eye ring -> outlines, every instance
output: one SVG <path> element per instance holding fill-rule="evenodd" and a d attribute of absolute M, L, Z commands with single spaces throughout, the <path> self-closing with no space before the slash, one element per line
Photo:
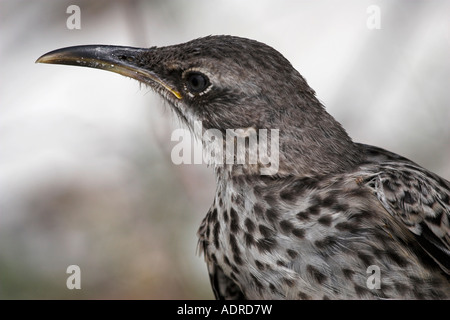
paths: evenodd
<path fill-rule="evenodd" d="M 190 93 L 198 95 L 204 93 L 210 86 L 210 82 L 208 77 L 202 73 L 197 71 L 190 71 L 184 76 L 185 80 L 185 86 L 186 88 Z"/>

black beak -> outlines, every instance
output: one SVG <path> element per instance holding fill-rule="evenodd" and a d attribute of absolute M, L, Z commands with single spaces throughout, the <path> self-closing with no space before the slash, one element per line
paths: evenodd
<path fill-rule="evenodd" d="M 137 80 L 150 85 L 155 84 L 160 85 L 174 95 L 178 99 L 182 98 L 181 94 L 174 88 L 161 79 L 156 73 L 143 67 L 141 62 L 143 55 L 152 54 L 152 48 L 148 49 L 120 46 L 98 45 L 87 45 L 83 46 L 76 46 L 64 48 L 52 51 L 43 55 L 36 60 L 36 63 L 58 64 L 80 66 L 101 69 L 117 73 Z"/>

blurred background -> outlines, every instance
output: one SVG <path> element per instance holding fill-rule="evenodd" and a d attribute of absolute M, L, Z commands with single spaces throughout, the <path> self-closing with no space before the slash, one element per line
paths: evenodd
<path fill-rule="evenodd" d="M 35 64 L 37 58 L 48 51 L 62 47 L 83 44 L 111 44 L 143 47 L 169 45 L 212 34 L 230 34 L 256 39 L 274 47 L 289 59 L 308 81 L 331 114 L 341 122 L 355 141 L 376 145 L 406 156 L 447 179 L 450 179 L 450 97 L 448 88 L 450 77 L 450 1 L 394 1 L 328 0 L 308 1 L 266 0 L 238 1 L 232 0 L 88 1 L 0 0 L 0 299 L 213 299 L 203 258 L 196 255 L 197 229 L 212 202 L 214 191 L 214 173 L 204 165 L 173 165 L 169 153 L 176 142 L 170 142 L 170 134 L 181 125 L 155 94 L 135 81 L 109 72 L 77 67 Z M 81 290 L 68 290 L 66 268 L 74 264 L 81 268 Z M 81 10 L 81 29 L 68 30 L 66 23 L 71 14 L 66 13 L 68 5 L 78 5 Z M 371 4 L 380 8 L 381 29 L 369 29 L 366 24 L 372 13 L 366 11 Z"/>

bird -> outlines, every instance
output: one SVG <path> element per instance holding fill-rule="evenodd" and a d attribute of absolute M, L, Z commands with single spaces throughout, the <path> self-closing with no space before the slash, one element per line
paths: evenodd
<path fill-rule="evenodd" d="M 329 114 L 305 79 L 279 51 L 259 41 L 231 35 L 210 35 L 174 45 L 144 48 L 106 45 L 81 45 L 54 50 L 41 56 L 36 62 L 79 66 L 107 70 L 139 81 L 158 93 L 190 131 L 206 144 L 211 142 L 204 133 L 210 131 L 218 137 L 212 155 L 231 155 L 228 161 L 216 161 L 211 164 L 216 180 L 216 190 L 212 204 L 198 230 L 198 249 L 205 261 L 215 299 L 313 300 L 326 299 L 450 299 L 450 182 L 402 156 L 378 147 L 354 142 L 340 123 Z M 244 138 L 244 161 L 237 162 L 236 147 L 226 150 L 226 134 L 235 132 L 234 141 Z M 265 149 L 250 148 L 254 137 L 258 143 L 267 141 L 266 150 L 270 157 L 259 157 Z M 201 123 L 201 130 L 195 130 L 197 123 Z"/>

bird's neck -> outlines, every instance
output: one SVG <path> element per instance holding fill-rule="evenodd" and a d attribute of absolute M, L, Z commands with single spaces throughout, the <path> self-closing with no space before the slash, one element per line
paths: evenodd
<path fill-rule="evenodd" d="M 335 122 L 336 126 L 331 126 L 317 127 L 312 130 L 304 130 L 300 127 L 286 129 L 286 132 L 280 132 L 280 158 L 278 174 L 282 176 L 289 175 L 293 175 L 301 177 L 306 176 L 317 176 L 326 175 L 332 173 L 341 173 L 350 170 L 362 161 L 363 154 L 357 144 L 355 144 L 340 125 L 331 118 L 330 121 Z"/>
<path fill-rule="evenodd" d="M 291 105 L 284 108 L 284 112 L 288 113 L 281 122 L 279 135 L 280 145 L 280 165 L 279 174 L 284 175 L 309 176 L 318 176 L 327 174 L 344 172 L 355 166 L 362 161 L 363 154 L 357 144 L 354 143 L 340 123 L 329 114 L 321 103 L 317 98 L 314 91 L 309 92 L 301 92 L 293 97 L 293 101 Z"/>
<path fill-rule="evenodd" d="M 301 126 L 286 126 L 272 130 L 272 129 L 265 130 L 263 137 L 259 132 L 254 141 L 257 141 L 257 146 L 252 146 L 252 140 L 246 142 L 243 152 L 237 146 L 231 150 L 237 151 L 232 158 L 235 163 L 219 164 L 214 165 L 217 176 L 225 178 L 237 176 L 251 176 L 253 180 L 259 176 L 280 177 L 290 176 L 303 177 L 321 176 L 334 173 L 340 173 L 350 170 L 362 161 L 363 154 L 358 144 L 353 143 L 351 139 L 337 121 L 327 114 L 320 118 L 323 122 L 325 116 L 327 120 L 313 128 L 305 129 Z M 228 152 L 229 146 L 223 145 L 223 155 Z M 244 163 L 238 160 L 245 159 Z"/>

